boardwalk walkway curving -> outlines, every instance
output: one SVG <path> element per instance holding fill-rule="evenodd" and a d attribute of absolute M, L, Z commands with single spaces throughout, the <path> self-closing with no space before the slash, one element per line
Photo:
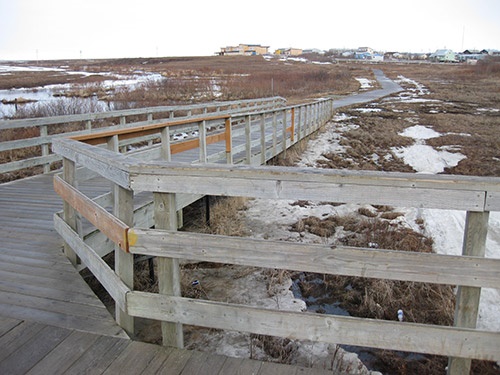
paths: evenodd
<path fill-rule="evenodd" d="M 0 374 L 49 374 L 114 373 L 136 374 L 140 373 L 197 374 L 322 374 L 328 371 L 267 363 L 258 361 L 230 358 L 193 351 L 178 350 L 132 341 L 116 323 L 112 316 L 61 252 L 62 242 L 53 228 L 53 214 L 62 209 L 62 201 L 53 191 L 51 173 L 0 185 L 0 226 L 2 230 L 0 238 Z M 381 71 L 374 71 L 382 89 L 351 96 L 338 100 L 335 104 L 335 108 L 371 101 L 401 90 L 399 86 L 386 78 Z M 91 198 L 109 190 L 109 186 L 104 182 L 100 184 L 94 180 L 81 187 Z"/>

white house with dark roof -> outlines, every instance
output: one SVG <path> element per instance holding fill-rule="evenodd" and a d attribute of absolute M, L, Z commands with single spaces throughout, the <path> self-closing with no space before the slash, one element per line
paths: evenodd
<path fill-rule="evenodd" d="M 441 50 L 436 50 L 436 52 L 432 53 L 429 57 L 430 60 L 440 62 L 455 62 L 456 60 L 456 55 L 452 50 L 446 49 L 439 49 Z"/>

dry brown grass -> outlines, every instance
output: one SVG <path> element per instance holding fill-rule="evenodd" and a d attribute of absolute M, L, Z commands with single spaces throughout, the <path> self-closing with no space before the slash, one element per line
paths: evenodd
<path fill-rule="evenodd" d="M 463 160 L 455 167 L 446 169 L 445 173 L 484 176 L 500 176 L 499 152 L 500 148 L 500 134 L 497 129 L 500 118 L 500 109 L 498 99 L 500 92 L 500 77 L 499 60 L 492 60 L 475 66 L 427 64 L 405 66 L 388 64 L 383 71 L 392 78 L 403 75 L 425 85 L 431 91 L 427 97 L 440 101 L 438 103 L 420 104 L 405 104 L 401 109 L 412 112 L 417 115 L 421 124 L 432 127 L 436 131 L 442 133 L 442 137 L 427 140 L 426 143 L 436 148 L 445 146 L 458 148 L 467 158 Z M 385 123 L 381 121 L 381 129 L 385 128 Z"/>

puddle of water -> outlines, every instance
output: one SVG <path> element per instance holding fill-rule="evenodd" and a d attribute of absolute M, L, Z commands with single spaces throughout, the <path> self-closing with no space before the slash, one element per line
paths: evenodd
<path fill-rule="evenodd" d="M 143 83 L 149 81 L 157 81 L 165 78 L 159 73 L 136 72 L 132 75 L 127 76 L 119 75 L 107 72 L 96 73 L 68 71 L 63 68 L 59 67 L 48 68 L 44 67 L 20 67 L 4 65 L 0 65 L 0 74 L 5 75 L 11 72 L 28 71 L 55 71 L 65 73 L 69 75 L 73 74 L 86 75 L 99 75 L 111 78 L 96 84 L 56 84 L 33 88 L 19 88 L 7 90 L 0 90 L 0 118 L 6 118 L 14 116 L 19 107 L 25 105 L 30 105 L 30 103 L 13 103 L 16 99 L 20 101 L 26 100 L 32 103 L 48 103 L 58 101 L 74 101 L 74 98 L 70 97 L 61 96 L 62 93 L 81 88 L 91 88 L 95 86 L 103 89 L 107 91 L 118 89 L 123 87 L 134 88 Z M 91 96 L 86 98 L 78 98 L 83 105 L 92 103 L 94 107 L 101 108 L 104 110 L 109 110 L 114 108 L 114 103 L 100 100 L 95 96 Z"/>

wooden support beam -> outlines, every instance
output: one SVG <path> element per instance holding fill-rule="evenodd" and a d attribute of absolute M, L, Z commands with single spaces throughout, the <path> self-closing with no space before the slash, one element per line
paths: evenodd
<path fill-rule="evenodd" d="M 179 260 L 172 258 L 166 258 L 157 258 L 158 264 L 158 271 L 159 293 L 170 296 L 181 296 L 180 281 L 180 275 Z M 176 200 L 174 194 L 162 193 L 153 193 L 154 205 L 155 228 L 162 229 L 177 230 L 178 223 L 177 223 Z M 184 346 L 183 329 L 181 324 L 162 321 L 161 325 L 163 342 L 163 346 L 170 346 L 182 349 Z"/>
<path fill-rule="evenodd" d="M 127 297 L 128 309 L 134 315 L 152 319 L 166 319 L 187 324 L 230 330 L 283 337 L 294 339 L 360 346 L 410 352 L 416 352 L 440 355 L 458 355 L 487 360 L 500 360 L 500 334 L 496 332 L 480 331 L 463 328 L 429 325 L 392 321 L 300 312 L 283 311 L 216 302 L 161 295 L 142 292 L 131 292 Z"/>
<path fill-rule="evenodd" d="M 54 180 L 54 184 L 56 184 L 56 179 L 63 181 L 64 186 L 68 186 L 68 189 L 74 189 L 73 186 L 76 182 L 76 167 L 74 162 L 66 158 L 63 158 L 63 176 L 64 180 L 60 179 L 59 177 L 55 176 Z M 77 212 L 72 204 L 68 200 L 63 197 L 63 216 L 64 220 L 73 230 L 77 230 Z M 78 258 L 76 254 L 69 245 L 65 242 L 64 249 L 64 253 L 71 263 L 75 266 L 78 264 Z"/>
<path fill-rule="evenodd" d="M 122 221 L 127 224 L 133 225 L 133 210 L 134 206 L 133 197 L 133 191 L 125 189 L 118 185 L 114 185 L 114 203 L 113 212 L 117 219 Z M 133 290 L 134 286 L 134 258 L 133 254 L 124 252 L 115 247 L 115 273 L 130 290 Z M 135 330 L 134 317 L 128 314 L 128 311 L 121 309 L 120 305 L 116 302 L 115 307 L 116 321 L 127 333 L 131 338 L 135 338 Z"/>
<path fill-rule="evenodd" d="M 67 212 L 70 213 L 69 207 L 76 212 L 78 212 L 123 250 L 128 253 L 128 234 L 129 226 L 112 214 L 63 180 L 59 176 L 54 176 L 54 189 L 61 197 L 68 206 Z M 73 229 L 76 229 L 76 218 L 74 228 L 72 227 L 73 219 L 67 218 L 65 213 L 65 220 Z"/>
<path fill-rule="evenodd" d="M 232 123 L 230 116 L 229 118 L 226 118 L 225 123 L 225 135 L 226 155 L 226 163 L 229 164 L 233 164 L 232 145 L 232 129 L 231 127 Z"/>
<path fill-rule="evenodd" d="M 467 212 L 465 227 L 462 255 L 467 256 L 484 257 L 485 253 L 488 228 L 489 212 Z M 481 287 L 459 286 L 457 293 L 454 326 L 459 327 L 472 328 L 476 328 L 481 291 Z M 469 374 L 471 369 L 471 360 L 466 358 L 450 357 L 448 367 L 448 375 L 456 375 Z"/>
<path fill-rule="evenodd" d="M 500 285 L 500 260 L 467 256 L 458 256 L 389 250 L 311 244 L 287 243 L 288 242 L 182 232 L 134 228 L 135 243 L 130 247 L 130 253 L 162 257 L 190 259 L 205 262 L 228 263 L 246 266 L 283 269 L 289 270 L 339 275 L 442 284 L 493 287 Z"/>

